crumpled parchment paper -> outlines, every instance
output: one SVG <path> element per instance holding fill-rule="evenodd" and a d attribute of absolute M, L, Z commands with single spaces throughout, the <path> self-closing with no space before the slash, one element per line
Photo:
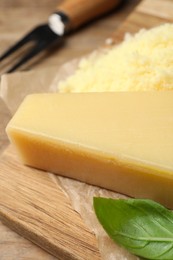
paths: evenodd
<path fill-rule="evenodd" d="M 5 129 L 6 125 L 26 95 L 31 93 L 52 92 L 57 92 L 58 81 L 66 78 L 74 72 L 77 67 L 79 60 L 74 60 L 57 69 L 56 67 L 35 71 L 23 72 L 19 72 L 11 74 L 2 75 L 0 90 L 0 134 L 0 155 L 9 142 L 5 133 Z M 125 196 L 97 187 L 59 176 L 50 174 L 50 177 L 55 183 L 60 182 L 63 188 L 70 198 L 73 207 L 81 216 L 91 231 L 95 233 L 98 241 L 98 246 L 103 260 L 135 260 L 140 259 L 129 253 L 124 249 L 114 243 L 107 235 L 97 220 L 93 208 L 92 202 L 94 196 L 99 196 L 117 198 L 125 198 Z"/>

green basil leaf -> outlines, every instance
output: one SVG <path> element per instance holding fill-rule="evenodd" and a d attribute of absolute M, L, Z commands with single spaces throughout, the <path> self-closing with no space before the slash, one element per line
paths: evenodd
<path fill-rule="evenodd" d="M 116 242 L 124 247 L 132 253 L 147 259 L 152 259 L 173 260 L 173 212 L 167 209 L 161 205 L 151 200 L 139 199 L 117 199 L 117 200 L 98 197 L 95 197 L 93 202 L 96 215 L 99 221 L 109 236 Z"/>

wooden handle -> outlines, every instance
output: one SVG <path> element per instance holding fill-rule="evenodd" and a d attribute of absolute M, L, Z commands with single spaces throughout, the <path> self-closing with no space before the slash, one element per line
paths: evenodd
<path fill-rule="evenodd" d="M 57 10 L 62 12 L 66 15 L 67 15 L 70 20 L 70 29 L 75 29 L 84 24 L 101 15 L 106 13 L 116 7 L 122 1 L 120 0 L 65 0 L 58 6 Z"/>

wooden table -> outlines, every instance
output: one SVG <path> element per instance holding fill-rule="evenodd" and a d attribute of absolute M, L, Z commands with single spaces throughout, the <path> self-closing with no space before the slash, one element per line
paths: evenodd
<path fill-rule="evenodd" d="M 58 66 L 69 60 L 83 55 L 90 52 L 95 49 L 104 44 L 106 39 L 111 35 L 127 16 L 131 12 L 134 7 L 140 0 L 125 0 L 124 6 L 115 11 L 103 18 L 93 22 L 79 30 L 73 34 L 67 37 L 64 45 L 60 48 L 55 49 L 52 53 L 48 52 L 45 59 L 42 60 L 31 65 L 29 68 L 37 69 L 54 65 Z M 46 22 L 49 14 L 54 10 L 58 3 L 62 2 L 62 0 L 46 0 L 38 1 L 30 0 L 32 1 L 24 0 L 1 0 L 0 3 L 0 53 L 4 50 L 9 46 L 16 41 L 27 32 L 32 29 L 35 25 Z"/>
<path fill-rule="evenodd" d="M 38 69 L 52 66 L 56 66 L 58 67 L 65 62 L 77 57 L 84 55 L 105 44 L 105 39 L 109 38 L 117 29 L 140 0 L 126 0 L 124 6 L 115 11 L 103 18 L 89 24 L 68 37 L 66 40 L 65 45 L 59 49 L 53 51 L 45 54 L 44 58 L 29 65 L 28 69 Z M 28 0 L 0 0 L 0 52 L 2 52 L 17 40 L 25 33 L 36 25 L 46 21 L 49 14 L 50 14 L 60 0 L 44 0 L 40 1 Z M 55 258 L 25 239 L 15 233 L 9 229 L 0 222 L 0 260 L 33 259 L 43 260 L 46 259 L 55 259 Z M 0 67 L 0 72 L 2 68 Z"/>

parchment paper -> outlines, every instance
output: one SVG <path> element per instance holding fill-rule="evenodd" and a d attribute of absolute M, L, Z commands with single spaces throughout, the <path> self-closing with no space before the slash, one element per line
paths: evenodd
<path fill-rule="evenodd" d="M 57 92 L 57 87 L 58 81 L 64 79 L 73 73 L 77 67 L 79 60 L 74 60 L 58 68 L 54 67 L 37 71 L 21 72 L 11 74 L 3 75 L 1 80 L 0 93 L 0 131 L 0 152 L 1 154 L 8 142 L 7 136 L 5 134 L 5 127 L 11 116 L 13 115 L 23 99 L 27 94 L 43 92 Z M 60 182 L 64 190 L 69 196 L 73 207 L 81 216 L 91 231 L 95 233 L 98 241 L 98 246 L 103 260 L 137 260 L 137 257 L 133 256 L 124 249 L 115 244 L 107 235 L 98 222 L 95 216 L 92 203 L 94 196 L 100 196 L 116 198 L 124 198 L 125 196 L 97 187 L 59 176 L 50 174 L 51 180 L 56 183 Z M 4 146 L 1 146 L 2 142 Z"/>

